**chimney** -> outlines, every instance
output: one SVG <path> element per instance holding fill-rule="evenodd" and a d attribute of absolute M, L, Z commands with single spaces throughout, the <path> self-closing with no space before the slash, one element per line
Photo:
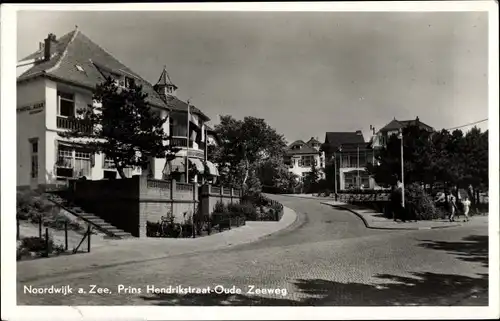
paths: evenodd
<path fill-rule="evenodd" d="M 46 61 L 51 59 L 52 56 L 55 52 L 55 46 L 57 42 L 56 37 L 54 34 L 50 33 L 46 39 L 44 41 L 44 58 Z"/>

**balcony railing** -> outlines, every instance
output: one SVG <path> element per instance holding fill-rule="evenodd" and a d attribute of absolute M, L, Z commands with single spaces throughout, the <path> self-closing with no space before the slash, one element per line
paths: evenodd
<path fill-rule="evenodd" d="M 172 137 L 170 140 L 170 145 L 173 146 L 177 147 L 186 148 L 187 144 L 187 138 L 185 137 Z M 189 143 L 189 147 L 192 148 L 193 146 L 193 141 L 190 140 Z"/>
<path fill-rule="evenodd" d="M 82 124 L 81 122 L 74 118 L 70 118 L 59 116 L 57 116 L 56 125 L 58 129 L 64 129 L 73 131 L 76 130 L 81 131 L 79 132 L 90 133 L 92 130 L 92 125 L 90 124 Z"/>

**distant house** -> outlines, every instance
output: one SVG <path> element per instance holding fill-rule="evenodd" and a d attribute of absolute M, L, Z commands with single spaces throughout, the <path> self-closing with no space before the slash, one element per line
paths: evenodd
<path fill-rule="evenodd" d="M 307 143 L 302 140 L 298 140 L 289 145 L 286 152 L 285 163 L 289 167 L 289 171 L 297 175 L 301 181 L 307 173 L 311 172 L 313 164 L 320 170 L 320 178 L 324 178 L 324 174 L 325 158 L 324 153 L 320 151 L 321 142 L 313 137 Z"/>
<path fill-rule="evenodd" d="M 370 145 L 373 148 L 380 148 L 386 145 L 389 137 L 394 134 L 398 134 L 402 128 L 405 128 L 409 126 L 417 126 L 422 129 L 431 132 L 435 130 L 432 127 L 420 121 L 418 115 L 415 120 L 396 120 L 395 118 L 376 133 L 374 135 L 371 140 Z"/>
<path fill-rule="evenodd" d="M 342 190 L 356 188 L 375 189 L 376 185 L 374 180 L 365 170 L 367 163 L 373 163 L 374 159 L 373 151 L 365 141 L 362 132 L 360 130 L 353 132 L 327 132 L 325 138 L 325 142 L 322 147 L 326 154 L 326 158 L 328 162 L 335 162 L 337 172 L 335 176 L 339 178 L 337 185 L 338 190 Z"/>

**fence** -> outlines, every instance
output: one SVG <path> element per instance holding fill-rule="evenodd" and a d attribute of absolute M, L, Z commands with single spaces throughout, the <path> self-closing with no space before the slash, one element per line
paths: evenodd
<path fill-rule="evenodd" d="M 35 253 L 39 257 L 47 257 L 55 255 L 66 254 L 91 251 L 91 242 L 93 231 L 89 224 L 83 232 L 76 232 L 70 228 L 68 222 L 65 222 L 63 227 L 59 229 L 47 226 L 45 222 L 41 219 L 35 224 L 29 223 L 25 224 L 17 217 L 17 240 L 21 242 L 17 257 L 18 261 L 27 257 L 32 258 L 31 252 Z"/>

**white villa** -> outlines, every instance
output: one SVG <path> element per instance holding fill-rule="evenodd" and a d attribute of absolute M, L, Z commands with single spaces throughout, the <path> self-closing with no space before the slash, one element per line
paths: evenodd
<path fill-rule="evenodd" d="M 111 160 L 100 154 L 94 154 L 72 140 L 61 137 L 59 133 L 73 128 L 77 110 L 93 105 L 92 93 L 96 85 L 104 81 L 106 76 L 113 76 L 119 85 L 126 89 L 132 82 L 142 84 L 144 92 L 148 94 L 147 101 L 158 114 L 168 118 L 164 130 L 174 136 L 170 143 L 183 148 L 176 158 L 167 165 L 165 159 L 152 159 L 147 169 L 131 168 L 126 171 L 128 176 L 140 174 L 159 179 L 174 177 L 181 181 L 185 181 L 185 153 L 189 149 L 189 161 L 200 172 L 207 170 L 212 177 L 218 176 L 217 167 L 206 160 L 206 124 L 210 119 L 194 106 L 190 106 L 190 121 L 188 133 L 188 104 L 176 97 L 177 86 L 173 84 L 164 67 L 157 85 L 153 85 L 135 73 L 76 29 L 58 39 L 52 33 L 39 45 L 39 50 L 20 61 L 17 67 L 17 187 L 42 188 L 66 183 L 68 179 L 83 177 L 93 180 L 119 178 Z M 190 175 L 188 180 L 196 182 L 199 177 Z"/>
<path fill-rule="evenodd" d="M 325 164 L 325 154 L 320 150 L 321 143 L 313 137 L 307 143 L 301 140 L 298 140 L 289 145 L 286 153 L 285 164 L 289 166 L 289 171 L 297 175 L 301 181 L 312 169 L 313 163 L 319 169 L 320 175 L 320 180 L 325 178 L 324 170 Z"/>

